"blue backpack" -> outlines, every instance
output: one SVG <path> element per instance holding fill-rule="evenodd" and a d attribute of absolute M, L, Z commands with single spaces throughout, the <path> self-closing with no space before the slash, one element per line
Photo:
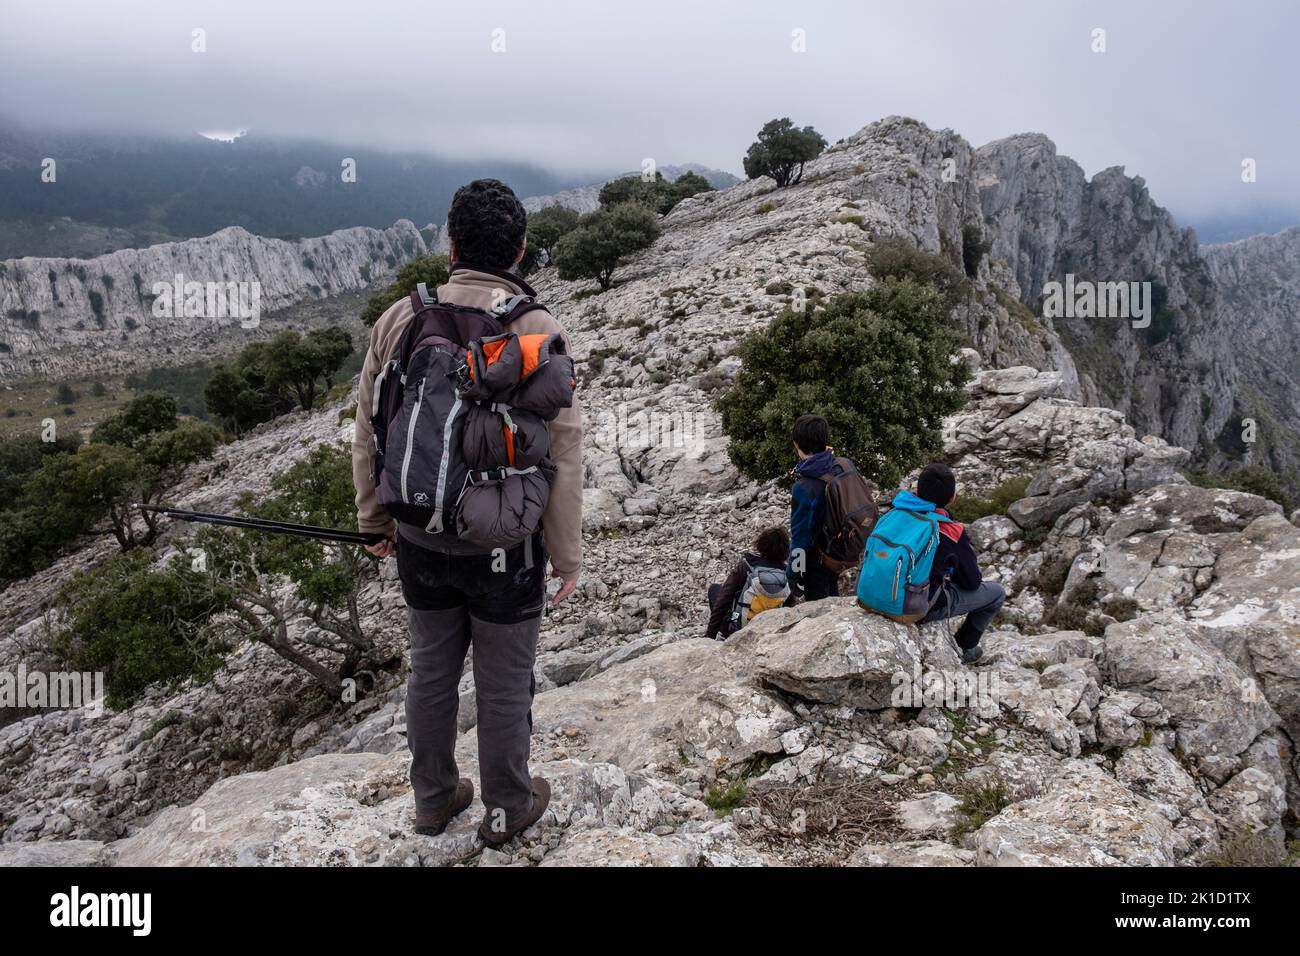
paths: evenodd
<path fill-rule="evenodd" d="M 892 508 L 879 518 L 867 539 L 856 593 L 858 605 L 909 625 L 921 621 L 930 609 L 929 580 L 934 558 L 938 550 L 939 518 L 934 513 L 936 506 L 907 491 L 901 491 L 894 497 Z"/>

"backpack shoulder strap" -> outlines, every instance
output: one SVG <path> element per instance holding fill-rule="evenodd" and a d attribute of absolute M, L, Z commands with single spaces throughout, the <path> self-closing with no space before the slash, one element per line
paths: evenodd
<path fill-rule="evenodd" d="M 503 327 L 509 325 L 529 312 L 537 310 L 545 310 L 545 306 L 535 300 L 532 296 L 524 294 L 517 294 L 501 302 L 489 312 Z"/>
<path fill-rule="evenodd" d="M 430 291 L 425 283 L 420 282 L 409 297 L 412 307 L 412 316 L 393 356 L 404 378 L 421 324 L 420 316 L 425 311 L 439 305 L 435 291 Z"/>
<path fill-rule="evenodd" d="M 829 486 L 838 478 L 856 471 L 851 461 L 847 458 L 837 457 L 833 461 L 832 466 L 825 472 L 817 476 L 823 483 Z"/>

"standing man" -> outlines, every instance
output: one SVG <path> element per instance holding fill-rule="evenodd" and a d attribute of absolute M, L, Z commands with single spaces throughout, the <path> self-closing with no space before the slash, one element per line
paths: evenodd
<path fill-rule="evenodd" d="M 473 646 L 481 793 L 486 812 L 478 833 L 487 844 L 501 846 L 539 820 L 550 801 L 549 784 L 528 772 L 536 645 L 545 598 L 547 557 L 561 585 L 551 604 L 565 600 L 575 589 L 581 570 L 582 416 L 576 399 L 547 424 L 549 456 L 556 470 L 538 534 L 510 550 L 485 551 L 444 532 L 434 533 L 418 525 L 394 522 L 378 504 L 373 476 L 374 434 L 366 414 L 358 414 L 353 449 L 353 467 L 359 530 L 386 534 L 386 540 L 368 549 L 381 558 L 395 553 L 408 614 L 412 664 L 405 703 L 418 834 L 437 835 L 474 800 L 473 782 L 459 776 L 455 755 L 460 681 L 467 652 Z M 533 296 L 533 290 L 515 273 L 526 247 L 526 212 L 511 189 L 495 179 L 475 180 L 457 191 L 448 214 L 451 267 L 449 281 L 436 290 L 437 302 L 487 311 L 517 295 Z M 371 409 L 377 376 L 398 347 L 415 314 L 410 298 L 401 298 L 387 309 L 374 326 L 359 383 L 358 409 Z M 543 308 L 522 313 L 507 329 L 521 336 L 558 334 L 568 340 L 557 321 Z"/>
<path fill-rule="evenodd" d="M 793 427 L 792 441 L 798 460 L 793 472 L 795 479 L 791 492 L 790 554 L 787 567 L 787 576 L 797 595 L 801 594 L 808 602 L 838 596 L 838 574 L 825 566 L 821 560 L 826 510 L 824 478 L 835 468 L 835 455 L 829 444 L 829 428 L 824 418 L 806 413 L 797 419 Z"/>

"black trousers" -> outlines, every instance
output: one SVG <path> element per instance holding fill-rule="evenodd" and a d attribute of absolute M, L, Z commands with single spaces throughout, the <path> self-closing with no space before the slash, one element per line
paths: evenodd
<path fill-rule="evenodd" d="M 407 607 L 412 661 L 406 700 L 407 737 L 412 756 L 411 777 L 418 816 L 441 811 L 454 793 L 460 774 L 455 758 L 460 683 L 468 651 L 472 645 L 479 749 L 480 794 L 490 820 L 498 809 L 511 819 L 531 806 L 532 790 L 528 763 L 532 729 L 531 708 L 535 691 L 534 670 L 537 641 L 545 595 L 545 554 L 539 538 L 533 541 L 531 556 L 526 545 L 489 555 L 447 555 L 398 538 L 398 567 Z"/>
<path fill-rule="evenodd" d="M 824 566 L 818 555 L 805 572 L 803 581 L 805 600 L 812 601 L 839 596 L 838 585 L 839 575 Z"/>

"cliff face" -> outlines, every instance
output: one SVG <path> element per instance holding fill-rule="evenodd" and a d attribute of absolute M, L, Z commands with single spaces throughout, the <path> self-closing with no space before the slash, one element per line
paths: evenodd
<path fill-rule="evenodd" d="M 1123 318 L 1057 318 L 1054 324 L 1079 369 L 1084 399 L 1123 411 L 1137 427 L 1206 454 L 1214 439 L 1231 422 L 1240 376 L 1234 357 L 1238 350 L 1225 334 L 1224 302 L 1190 229 L 1179 228 L 1169 213 L 1153 201 L 1142 178 L 1126 176 L 1121 167 L 1106 169 L 1089 180 L 1074 161 L 1058 155 L 1052 142 L 1039 134 L 1024 134 L 993 142 L 976 150 L 976 169 L 981 205 L 994 256 L 1009 263 L 1020 299 L 1040 316 L 1046 284 L 1073 275 L 1077 281 L 1149 283 L 1155 294 L 1150 327 L 1138 328 Z"/>
<path fill-rule="evenodd" d="M 1274 235 L 1253 237 L 1229 243 L 1200 247 L 1223 298 L 1230 346 L 1244 381 L 1237 395 L 1237 418 L 1255 418 L 1258 428 L 1256 445 L 1244 449 L 1238 431 L 1228 428 L 1216 439 L 1219 452 L 1230 455 L 1244 451 L 1254 463 L 1263 463 L 1285 472 L 1300 468 L 1300 437 L 1295 432 L 1300 423 L 1300 362 L 1296 361 L 1294 344 L 1300 336 L 1300 227 L 1293 227 Z"/>
<path fill-rule="evenodd" d="M 235 226 L 202 238 L 120 251 L 92 259 L 28 258 L 0 262 L 0 377 L 74 374 L 85 370 L 120 371 L 158 362 L 161 353 L 199 353 L 232 325 L 250 322 L 253 301 L 262 315 L 305 299 L 320 298 L 362 288 L 396 269 L 403 262 L 424 253 L 425 244 L 414 224 L 403 219 L 386 229 L 350 228 L 320 237 L 291 241 L 255 236 Z M 257 283 L 256 299 L 249 284 L 243 290 L 244 312 L 216 317 L 204 307 L 201 315 L 186 316 L 183 301 L 172 302 L 172 310 L 154 308 L 156 283 L 172 288 L 180 275 L 183 283 Z"/>

